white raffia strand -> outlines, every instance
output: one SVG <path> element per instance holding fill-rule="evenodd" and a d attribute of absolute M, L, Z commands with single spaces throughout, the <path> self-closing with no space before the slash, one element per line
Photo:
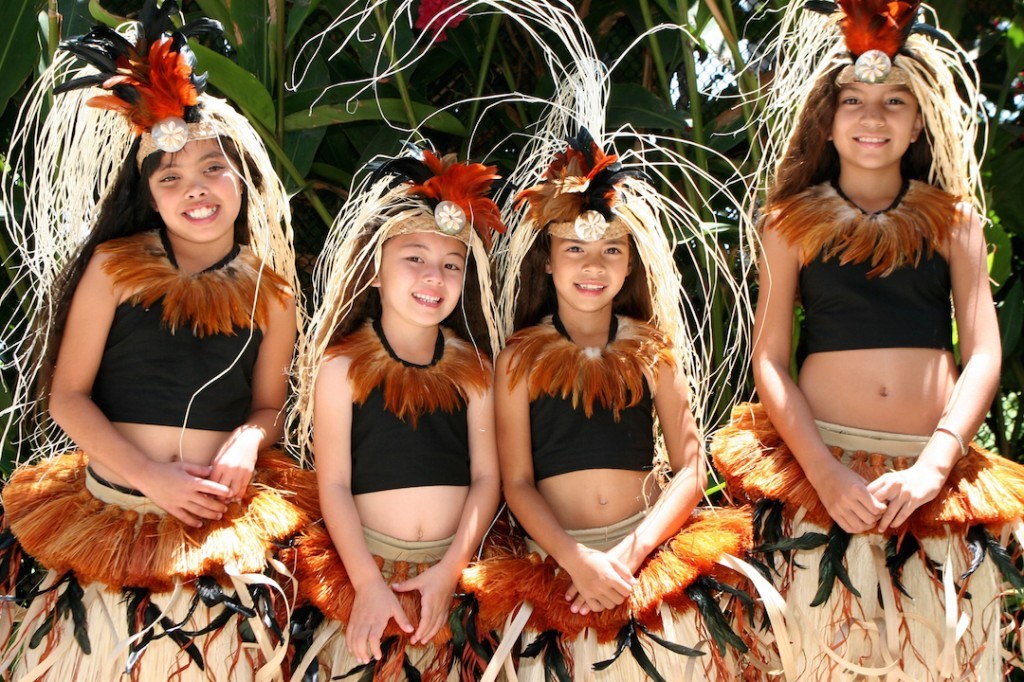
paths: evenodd
<path fill-rule="evenodd" d="M 130 123 L 118 113 L 85 106 L 85 100 L 105 92 L 96 87 L 52 96 L 53 86 L 95 71 L 76 65 L 74 57 L 59 51 L 52 64 L 31 87 L 15 124 L 2 183 L 2 200 L 14 249 L 8 268 L 13 282 L 4 295 L 15 312 L 0 334 L 0 344 L 10 350 L 7 360 L 18 376 L 11 407 L 6 411 L 5 440 L 25 443 L 33 459 L 67 448 L 71 441 L 47 418 L 40 426 L 19 418 L 35 406 L 34 387 L 44 353 L 29 354 L 34 340 L 48 340 L 50 328 L 30 330 L 30 318 L 51 319 L 56 304 L 51 298 L 53 286 L 91 232 L 101 204 L 123 164 L 137 161 L 128 157 L 134 138 Z M 247 217 L 251 235 L 250 247 L 261 260 L 291 283 L 297 297 L 299 290 L 293 254 L 293 238 L 287 193 L 276 173 L 262 141 L 247 119 L 223 100 L 204 95 L 200 97 L 202 117 L 215 122 L 224 139 L 230 139 L 243 154 L 239 176 L 248 189 Z M 17 184 L 23 184 L 24 209 L 16 209 Z M 263 177 L 263 191 L 256 191 L 252 177 L 257 173 Z"/>
<path fill-rule="evenodd" d="M 496 278 L 503 283 L 497 306 L 503 334 L 511 334 L 515 308 L 523 284 L 518 280 L 523 260 L 539 233 L 536 225 L 526 219 L 527 207 L 514 208 L 514 194 L 538 182 L 556 154 L 564 151 L 567 139 L 585 126 L 606 152 L 618 151 L 623 167 L 643 171 L 654 184 L 630 177 L 618 185 L 620 200 L 612 212 L 627 223 L 645 268 L 652 297 L 654 316 L 652 323 L 671 337 L 689 383 L 691 408 L 702 433 L 713 425 L 716 415 L 728 406 L 720 404 L 722 384 L 744 372 L 752 311 L 745 271 L 737 277 L 731 272 L 729 258 L 699 217 L 698 208 L 687 203 L 684 183 L 695 189 L 702 178 L 713 188 L 714 196 L 702 198 L 708 207 L 715 198 L 739 210 L 739 203 L 718 180 L 682 156 L 695 143 L 668 136 L 641 134 L 627 128 L 608 135 L 604 134 L 604 115 L 609 89 L 607 74 L 601 63 L 580 60 L 560 85 L 545 116 L 520 156 L 523 161 L 509 179 L 510 191 L 501 208 L 508 230 L 495 247 Z M 722 319 L 713 320 L 710 302 L 716 291 L 724 291 L 734 301 Z M 683 284 L 675 259 L 691 263 L 697 280 L 687 283 L 703 300 L 693 300 Z M 725 330 L 726 338 L 714 338 L 715 329 Z M 709 149 L 705 150 L 726 164 L 730 162 Z M 734 254 L 741 267 L 747 262 Z"/>
<path fill-rule="evenodd" d="M 985 120 L 980 92 L 979 77 L 970 55 L 945 31 L 941 31 L 948 45 L 921 34 L 912 34 L 904 45 L 914 58 L 898 53 L 893 66 L 903 69 L 909 78 L 909 88 L 918 101 L 933 158 L 929 182 L 973 204 L 981 216 L 985 216 L 985 201 L 980 182 L 979 153 L 975 146 Z M 819 80 L 838 66 L 852 63 L 838 24 L 839 14 L 826 15 L 803 9 L 803 3 L 795 2 L 788 5 L 779 24 L 778 31 L 764 49 L 766 53 L 775 55 L 773 78 L 762 87 L 760 94 L 762 105 L 757 121 L 763 153 L 756 175 L 757 190 L 763 190 L 772 183 L 791 143 L 800 114 L 806 105 L 811 92 Z M 932 26 L 938 25 L 933 8 L 922 4 L 922 10 Z M 756 200 L 757 192 L 752 192 L 751 199 Z"/>

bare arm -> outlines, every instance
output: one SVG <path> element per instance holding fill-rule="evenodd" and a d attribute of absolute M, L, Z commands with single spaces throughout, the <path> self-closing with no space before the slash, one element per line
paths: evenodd
<path fill-rule="evenodd" d="M 210 467 L 179 462 L 161 463 L 152 460 L 120 434 L 92 400 L 91 394 L 119 299 L 112 282 L 101 267 L 107 256 L 99 254 L 92 258 L 74 294 L 55 366 L 50 397 L 50 413 L 54 420 L 90 459 L 101 463 L 142 492 L 160 507 L 189 525 L 200 526 L 202 519 L 218 519 L 227 508 L 218 498 L 228 496 L 227 487 L 207 479 Z"/>
<path fill-rule="evenodd" d="M 673 480 L 635 530 L 611 551 L 635 573 L 649 554 L 682 527 L 702 496 L 707 478 L 704 458 L 696 424 L 689 407 L 686 376 L 665 364 L 660 369 L 659 385 L 654 396 L 654 402 L 666 443 L 670 464 L 674 473 Z"/>
<path fill-rule="evenodd" d="M 762 257 L 759 270 L 759 290 L 754 329 L 753 369 L 757 391 L 774 426 L 787 444 L 834 521 L 848 532 L 862 532 L 874 527 L 885 508 L 868 490 L 864 479 L 836 461 L 824 444 L 817 430 L 809 404 L 790 374 L 790 361 L 794 302 L 797 290 L 800 265 L 798 248 L 787 243 L 769 226 L 762 235 Z"/>
<path fill-rule="evenodd" d="M 251 479 L 259 451 L 276 443 L 283 432 L 282 411 L 288 392 L 288 370 L 294 350 L 296 335 L 296 311 L 294 299 L 290 296 L 282 302 L 270 301 L 267 321 L 253 373 L 251 410 L 246 422 L 234 430 L 213 458 L 210 479 L 226 486 L 231 490 L 232 497 L 239 498 L 243 495 Z"/>
<path fill-rule="evenodd" d="M 966 205 L 962 210 L 962 221 L 952 233 L 948 257 L 963 369 L 946 404 L 939 425 L 957 432 L 967 442 L 973 438 L 988 412 L 998 386 L 1001 358 L 998 324 L 992 299 L 987 270 L 987 248 L 980 218 Z M 902 472 L 887 473 L 871 483 L 868 488 L 878 499 L 888 501 L 888 507 L 879 524 L 879 531 L 902 524 L 914 510 L 935 497 L 942 488 L 961 453 L 959 442 L 949 433 L 936 431 L 913 466 Z"/>
<path fill-rule="evenodd" d="M 398 591 L 420 590 L 422 597 L 421 619 L 411 641 L 416 644 L 429 642 L 447 620 L 452 597 L 462 571 L 473 557 L 496 511 L 500 495 L 500 482 L 495 431 L 494 392 L 490 389 L 484 394 L 472 397 L 467 404 L 471 478 L 470 487 L 453 541 L 441 561 L 413 579 L 391 586 Z"/>
<path fill-rule="evenodd" d="M 510 353 L 506 350 L 499 355 L 496 365 L 495 398 L 497 417 L 498 451 L 505 498 L 511 510 L 533 539 L 541 546 L 572 576 L 574 584 L 590 610 L 598 611 L 618 605 L 629 595 L 632 585 L 632 575 L 624 564 L 600 552 L 586 548 L 566 533 L 536 486 L 532 461 L 529 414 L 529 400 L 526 382 L 522 381 L 512 389 L 509 385 L 508 376 Z M 574 611 L 585 612 L 577 602 L 572 607 Z M 568 594 L 567 601 L 574 601 Z"/>
<path fill-rule="evenodd" d="M 413 629 L 392 591 L 387 586 L 366 544 L 351 487 L 352 457 L 351 453 L 352 393 L 348 377 L 349 359 L 342 355 L 325 361 L 320 370 L 314 391 L 314 448 L 320 504 L 326 526 L 336 549 L 343 562 L 356 595 L 346 634 L 346 643 L 353 655 L 362 663 L 382 656 L 380 640 L 388 621 L 393 618 L 402 629 L 411 633 Z"/>

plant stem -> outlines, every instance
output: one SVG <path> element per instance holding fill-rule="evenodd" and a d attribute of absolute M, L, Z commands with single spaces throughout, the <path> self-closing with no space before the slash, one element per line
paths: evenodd
<path fill-rule="evenodd" d="M 725 13 L 720 9 L 718 0 L 705 0 L 706 4 L 719 26 L 734 62 L 734 70 L 737 74 L 737 84 L 741 100 L 741 109 L 744 121 L 752 121 L 752 110 L 750 105 L 746 100 L 746 94 L 756 90 L 757 85 L 752 76 L 746 69 L 746 63 L 739 49 L 735 19 L 731 2 L 721 3 Z M 750 150 L 751 157 L 755 165 L 760 161 L 761 153 L 754 126 L 749 125 L 745 127 Z"/>
<path fill-rule="evenodd" d="M 405 78 L 402 71 L 398 70 L 394 74 L 394 78 L 406 115 L 408 125 L 414 129 L 418 127 L 419 122 L 415 114 Z M 396 50 L 390 34 L 386 33 L 387 26 L 379 4 L 374 9 L 374 16 L 377 22 L 378 28 L 382 34 L 389 60 L 389 65 L 393 65 L 396 57 Z"/>
<path fill-rule="evenodd" d="M 497 44 L 499 56 L 506 82 L 510 89 L 514 92 L 518 90 L 518 84 L 513 77 L 513 75 L 504 45 L 499 40 Z M 514 104 L 520 120 L 520 125 L 526 125 L 527 119 L 526 109 L 522 101 L 517 99 Z"/>
<path fill-rule="evenodd" d="M 687 84 L 692 131 L 692 138 L 696 145 L 695 150 L 695 163 L 704 173 L 708 173 L 708 165 L 703 121 L 702 102 L 698 86 L 694 56 L 694 48 L 689 35 L 684 37 L 683 62 Z M 692 29 L 689 20 L 689 0 L 677 0 L 678 14 L 678 23 Z M 706 177 L 701 176 L 698 180 L 699 192 L 706 201 L 710 194 L 710 189 Z M 702 205 L 700 211 L 701 217 L 707 220 L 711 218 L 709 209 Z"/>
<path fill-rule="evenodd" d="M 463 151 L 465 157 L 469 155 L 468 143 L 477 122 L 480 106 L 480 98 L 482 94 L 501 22 L 502 15 L 497 13 L 492 16 L 488 31 L 480 65 L 468 122 L 468 129 L 471 135 L 467 137 L 466 147 Z"/>

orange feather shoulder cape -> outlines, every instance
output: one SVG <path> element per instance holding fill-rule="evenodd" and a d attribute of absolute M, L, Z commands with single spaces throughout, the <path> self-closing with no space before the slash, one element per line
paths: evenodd
<path fill-rule="evenodd" d="M 583 348 L 564 336 L 554 326 L 550 316 L 540 324 L 520 331 L 509 338 L 507 346 L 513 352 L 509 366 L 510 388 L 527 378 L 529 397 L 531 402 L 543 394 L 553 397 L 571 398 L 573 407 L 582 406 L 587 417 L 592 416 L 595 403 L 606 409 L 612 409 L 617 419 L 620 410 L 636 405 L 643 394 L 644 381 L 651 379 L 652 392 L 656 389 L 660 364 L 664 362 L 674 366 L 674 356 L 668 338 L 655 327 L 633 319 L 619 316 L 615 339 L 603 348 Z"/>
<path fill-rule="evenodd" d="M 946 243 L 958 218 L 957 197 L 926 183 L 911 181 L 901 199 L 890 209 L 875 213 L 866 213 L 846 199 L 829 183 L 819 184 L 768 207 L 770 222 L 767 229 L 776 230 L 789 244 L 800 247 L 803 263 L 807 264 L 820 256 L 825 260 L 839 258 L 841 264 L 870 262 L 872 266 L 869 276 L 887 275 L 900 267 L 916 264 L 924 253 L 931 254 Z"/>
<path fill-rule="evenodd" d="M 350 358 L 349 379 L 352 386 L 354 403 L 363 404 L 374 389 L 381 386 L 386 409 L 401 419 L 408 419 L 415 428 L 418 416 L 439 410 L 453 412 L 465 404 L 469 397 L 485 393 L 492 384 L 492 368 L 488 358 L 448 329 L 442 328 L 444 336 L 444 350 L 440 360 L 429 366 L 409 365 L 393 358 L 381 341 L 371 322 L 367 322 L 363 327 L 345 337 L 342 341 L 328 350 L 327 357 L 342 355 Z"/>
<path fill-rule="evenodd" d="M 238 328 L 266 327 L 270 300 L 283 301 L 291 296 L 290 287 L 284 279 L 264 264 L 247 247 L 241 247 L 237 256 L 225 263 L 197 273 L 187 273 L 180 270 L 172 263 L 158 232 L 154 230 L 105 242 L 97 247 L 97 253 L 108 255 L 102 266 L 105 273 L 112 278 L 115 291 L 127 295 L 124 301 L 134 306 L 152 307 L 157 301 L 162 301 L 162 323 L 171 330 L 188 329 L 199 338 L 214 334 L 233 335 Z"/>

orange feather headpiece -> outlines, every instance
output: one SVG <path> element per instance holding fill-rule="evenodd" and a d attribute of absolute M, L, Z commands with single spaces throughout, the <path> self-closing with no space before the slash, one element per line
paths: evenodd
<path fill-rule="evenodd" d="M 405 195 L 425 201 L 424 211 L 411 215 L 402 212 L 390 225 L 385 224 L 390 236 L 415 232 L 438 232 L 468 244 L 474 229 L 486 247 L 490 249 L 493 232 L 503 233 L 505 229 L 498 207 L 489 195 L 494 181 L 499 178 L 495 166 L 486 166 L 480 163 L 458 162 L 454 154 L 439 157 L 431 151 L 417 149 L 417 155 L 394 158 L 384 162 L 375 169 L 374 179 L 387 175 L 396 175 L 396 182 L 409 185 Z"/>
<path fill-rule="evenodd" d="M 591 241 L 596 239 L 620 237 L 627 233 L 625 225 L 615 220 L 612 210 L 619 199 L 616 185 L 629 177 L 645 177 L 639 171 L 623 169 L 616 154 L 605 154 L 586 128 L 581 128 L 577 136 L 569 139 L 565 151 L 557 154 L 544 173 L 542 182 L 520 192 L 516 198 L 517 208 L 528 201 L 529 209 L 527 217 L 537 229 L 546 229 L 556 236 Z"/>
<path fill-rule="evenodd" d="M 921 4 L 921 0 L 844 0 L 830 1 L 812 0 L 804 6 L 811 10 L 827 14 L 840 12 L 839 27 L 843 35 L 846 46 L 855 62 L 842 70 L 836 79 L 837 84 L 842 85 L 856 81 L 870 83 L 893 83 L 904 84 L 908 83 L 906 73 L 892 62 L 899 52 L 905 52 L 905 43 L 912 31 L 928 31 L 928 27 L 915 21 Z"/>
<path fill-rule="evenodd" d="M 143 135 L 138 162 L 155 151 L 178 151 L 190 140 L 216 136 L 216 131 L 203 128 L 199 108 L 199 98 L 206 86 L 206 76 L 194 73 L 196 59 L 186 41 L 192 36 L 221 33 L 220 22 L 202 18 L 175 29 L 169 17 L 179 9 L 176 0 L 167 0 L 157 9 L 156 0 L 147 0 L 134 27 L 134 42 L 109 27 L 97 26 L 84 35 L 62 42 L 62 49 L 80 58 L 96 69 L 97 73 L 76 78 L 55 88 L 57 94 L 80 88 L 97 86 L 110 93 L 90 98 L 86 104 L 97 108 L 115 111 L 125 116 L 136 135 Z"/>

